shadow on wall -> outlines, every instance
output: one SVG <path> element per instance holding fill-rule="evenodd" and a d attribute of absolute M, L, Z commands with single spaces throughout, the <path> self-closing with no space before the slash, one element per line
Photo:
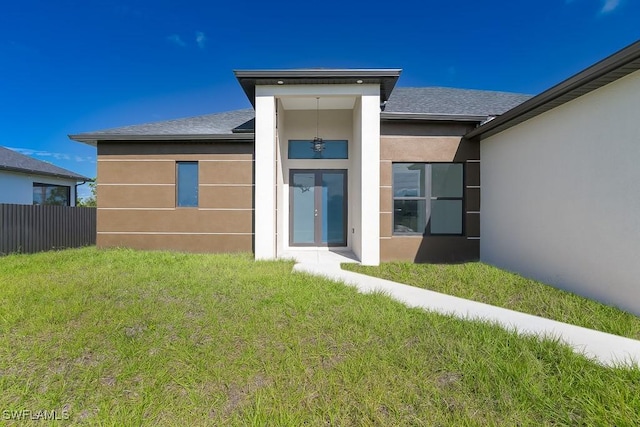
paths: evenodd
<path fill-rule="evenodd" d="M 419 263 L 437 263 L 450 264 L 461 263 L 479 260 L 479 240 L 469 240 L 464 236 L 423 236 L 414 258 L 414 262 Z"/>

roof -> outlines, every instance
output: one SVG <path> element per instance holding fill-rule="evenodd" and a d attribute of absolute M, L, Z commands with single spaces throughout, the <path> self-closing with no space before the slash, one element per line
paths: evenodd
<path fill-rule="evenodd" d="M 415 88 L 399 88 L 394 89 L 381 116 L 382 120 L 407 119 L 438 120 L 457 120 L 481 122 L 492 116 L 498 115 L 530 98 L 526 95 L 503 92 L 458 89 L 437 87 Z M 204 140 L 226 140 L 253 141 L 255 113 L 253 109 L 242 109 L 186 118 L 113 128 L 94 132 L 69 135 L 70 139 L 96 146 L 96 141 L 115 141 Z"/>
<path fill-rule="evenodd" d="M 127 126 L 80 134 L 68 135 L 71 139 L 93 145 L 100 140 L 192 140 L 213 139 L 236 140 L 253 140 L 254 120 L 255 113 L 253 109 L 242 109 L 218 113 L 179 119 Z"/>
<path fill-rule="evenodd" d="M 485 138 L 503 131 L 597 89 L 640 69 L 640 40 L 632 44 L 549 89 L 514 108 L 497 118 L 481 126 L 467 134 L 466 137 L 471 138 L 476 137 Z"/>
<path fill-rule="evenodd" d="M 266 70 L 234 70 L 235 75 L 251 103 L 255 106 L 255 85 L 290 85 L 313 84 L 379 84 L 381 101 L 386 101 L 390 95 L 402 70 L 398 69 L 343 69 L 314 68 L 308 69 Z"/>
<path fill-rule="evenodd" d="M 4 147 L 0 147 L 0 170 L 4 170 L 38 175 L 42 175 L 72 179 L 78 181 L 87 181 L 91 179 L 68 170 L 40 160 L 22 154 Z"/>
<path fill-rule="evenodd" d="M 382 119 L 407 118 L 413 117 L 423 119 L 431 118 L 444 120 L 448 118 L 453 119 L 467 119 L 473 121 L 482 121 L 488 117 L 499 115 L 513 108 L 532 97 L 529 95 L 505 92 L 437 87 L 399 87 L 394 90 L 389 99 L 382 114 Z"/>

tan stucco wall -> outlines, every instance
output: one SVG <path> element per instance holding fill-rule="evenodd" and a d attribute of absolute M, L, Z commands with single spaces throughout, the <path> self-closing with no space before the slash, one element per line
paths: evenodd
<path fill-rule="evenodd" d="M 380 173 L 380 241 L 382 261 L 457 262 L 479 259 L 480 215 L 480 159 L 479 144 L 461 139 L 461 135 L 468 131 L 471 127 L 455 123 L 448 124 L 442 123 L 426 124 L 394 122 L 382 125 Z M 405 236 L 393 235 L 393 213 L 392 168 L 393 162 L 460 162 L 464 164 L 464 195 L 465 199 L 464 232 L 463 236 Z"/>
<path fill-rule="evenodd" d="M 253 144 L 245 142 L 162 142 L 142 143 L 126 142 L 102 142 L 98 144 L 98 194 L 97 245 L 101 247 L 120 246 L 144 249 L 167 249 L 194 252 L 252 252 L 253 239 Z M 199 206 L 195 208 L 176 207 L 176 161 L 199 161 Z"/>
<path fill-rule="evenodd" d="M 98 246 L 123 246 L 147 249 L 170 249 L 199 252 L 251 251 L 253 247 L 254 217 L 253 143 L 188 143 L 156 142 L 152 143 L 106 142 L 98 144 Z M 454 123 L 450 124 L 437 123 L 432 126 L 412 123 L 386 123 L 380 127 L 387 132 L 380 137 L 380 226 L 380 245 L 381 261 L 404 260 L 423 262 L 455 262 L 477 259 L 479 255 L 480 168 L 478 144 L 460 139 L 470 127 Z M 465 166 L 465 224 L 463 236 L 393 236 L 392 215 L 392 162 L 451 162 L 462 162 Z M 175 208 L 175 161 L 199 161 L 199 208 Z M 342 111 L 327 111 L 328 115 L 335 115 L 336 126 L 325 135 L 329 138 L 354 140 L 346 132 L 352 125 L 352 117 L 345 117 Z M 305 124 L 311 116 L 305 112 L 290 115 L 286 111 L 287 131 L 281 135 L 281 141 L 300 138 L 295 123 Z M 349 206 L 349 229 L 358 210 Z M 349 165 L 357 155 L 355 148 L 343 167 L 351 169 Z M 355 181 L 352 173 L 349 178 L 350 188 Z M 350 191 L 350 202 L 355 195 Z"/>

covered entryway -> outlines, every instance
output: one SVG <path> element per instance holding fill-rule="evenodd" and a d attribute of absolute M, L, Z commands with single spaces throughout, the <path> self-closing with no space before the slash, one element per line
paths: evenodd
<path fill-rule="evenodd" d="M 254 201 L 254 250 L 256 259 L 271 259 L 283 256 L 290 251 L 321 251 L 350 250 L 363 265 L 377 265 L 380 260 L 380 118 L 381 106 L 387 100 L 400 73 L 399 69 L 311 69 L 307 70 L 236 70 L 235 74 L 255 108 Z"/>
<path fill-rule="evenodd" d="M 290 224 L 289 228 L 290 246 L 347 246 L 347 170 L 299 170 L 291 169 L 290 174 L 289 184 L 290 194 Z"/>

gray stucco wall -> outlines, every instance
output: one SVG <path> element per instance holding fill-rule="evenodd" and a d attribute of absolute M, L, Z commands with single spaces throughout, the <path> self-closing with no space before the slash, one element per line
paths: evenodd
<path fill-rule="evenodd" d="M 505 268 L 559 287 L 627 310 L 640 315 L 640 149 L 640 72 L 636 72 L 481 142 L 482 199 L 481 204 L 481 260 Z"/>

